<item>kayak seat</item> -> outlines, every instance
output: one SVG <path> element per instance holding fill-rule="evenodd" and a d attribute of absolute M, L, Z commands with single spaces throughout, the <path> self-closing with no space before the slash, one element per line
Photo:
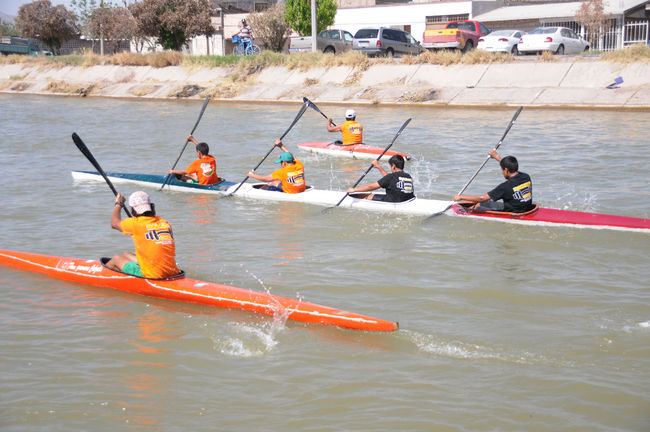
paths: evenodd
<path fill-rule="evenodd" d="M 345 144 L 345 146 L 341 140 L 337 140 L 332 143 L 332 144 L 336 146 L 343 147 L 350 147 L 358 145 L 362 145 L 364 143 L 357 143 Z"/>
<path fill-rule="evenodd" d="M 114 272 L 123 274 L 132 277 L 149 280 L 156 281 L 162 281 L 179 279 L 185 277 L 185 273 L 182 269 L 178 274 L 163 278 L 148 278 L 137 276 L 132 275 L 106 267 L 106 263 L 112 258 L 106 257 L 101 257 L 100 262 L 103 266 L 109 270 Z"/>
<path fill-rule="evenodd" d="M 490 214 L 507 216 L 515 219 L 520 218 L 534 214 L 539 210 L 539 206 L 535 204 L 533 208 L 526 212 L 518 213 L 514 212 L 496 211 L 491 210 L 483 211 L 467 211 L 471 213 L 484 214 Z"/>

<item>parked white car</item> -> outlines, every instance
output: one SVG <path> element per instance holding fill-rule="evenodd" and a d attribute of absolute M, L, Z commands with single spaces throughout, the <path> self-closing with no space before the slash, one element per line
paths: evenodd
<path fill-rule="evenodd" d="M 518 51 L 523 54 L 533 52 L 550 51 L 556 54 L 579 54 L 589 49 L 589 44 L 572 30 L 564 27 L 539 27 L 529 33 L 522 36 L 518 44 Z"/>
<path fill-rule="evenodd" d="M 505 52 L 512 53 L 514 56 L 519 54 L 517 44 L 519 43 L 521 36 L 525 34 L 525 32 L 518 30 L 497 30 L 479 38 L 478 41 L 477 49 L 492 52 Z"/>

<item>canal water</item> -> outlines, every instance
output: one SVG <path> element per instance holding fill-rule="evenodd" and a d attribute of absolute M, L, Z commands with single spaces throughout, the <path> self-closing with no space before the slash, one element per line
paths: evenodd
<path fill-rule="evenodd" d="M 400 322 L 396 333 L 373 333 L 274 320 L 266 316 L 136 296 L 61 281 L 2 267 L 0 431 L 212 431 L 216 430 L 307 431 L 647 431 L 650 425 L 650 286 L 648 280 L 650 233 L 518 225 L 441 215 L 431 220 L 340 209 L 324 214 L 319 207 L 149 190 L 157 209 L 175 228 L 178 263 L 192 277 L 309 301 Z M 104 183 L 74 183 L 69 171 L 93 168 L 73 144 L 70 135 L 77 131 L 106 171 L 165 174 L 180 152 L 202 106 L 199 101 L 146 101 L 1 95 L 0 99 L 3 178 L 0 212 L 0 248 L 71 257 L 96 258 L 132 249 L 131 239 L 109 228 L 114 196 Z M 524 109 L 502 145 L 501 154 L 513 154 L 533 180 L 535 202 L 548 207 L 650 218 L 650 129 L 647 112 Z M 465 184 L 503 134 L 515 108 L 473 109 L 357 106 L 367 143 L 386 146 L 407 118 L 414 118 L 393 146 L 413 156 L 406 169 L 414 176 L 419 197 L 447 200 Z M 210 103 L 195 135 L 209 144 L 221 176 L 238 182 L 259 162 L 296 115 L 300 104 L 276 105 Z M 337 138 L 325 130 L 326 119 L 310 109 L 284 140 L 306 166 L 308 182 L 319 188 L 343 190 L 358 179 L 370 162 L 304 154 L 296 144 Z M 481 195 L 502 180 L 496 161 L 489 162 L 467 191 Z M 346 106 L 322 106 L 321 110 L 341 123 Z M 257 171 L 265 175 L 275 169 L 276 150 Z M 196 155 L 188 148 L 178 166 L 186 167 Z M 122 194 L 134 192 L 133 186 L 119 185 Z M 380 176 L 373 170 L 365 181 L 376 181 Z"/>

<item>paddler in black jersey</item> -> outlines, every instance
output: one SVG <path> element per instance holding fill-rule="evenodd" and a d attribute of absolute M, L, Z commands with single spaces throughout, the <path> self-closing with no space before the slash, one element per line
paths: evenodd
<path fill-rule="evenodd" d="M 489 156 L 500 162 L 502 173 L 506 181 L 500 184 L 492 190 L 482 195 L 454 195 L 453 201 L 468 201 L 476 203 L 470 209 L 477 211 L 499 211 L 515 213 L 523 213 L 532 210 L 534 207 L 533 201 L 532 182 L 529 175 L 518 171 L 518 160 L 513 156 L 507 156 L 502 159 L 494 148 L 489 152 Z"/>
<path fill-rule="evenodd" d="M 363 198 L 377 201 L 396 202 L 403 202 L 415 198 L 414 192 L 413 181 L 411 175 L 403 171 L 405 160 L 401 155 L 394 155 L 389 159 L 390 173 L 383 169 L 375 159 L 371 164 L 379 170 L 383 177 L 376 182 L 363 186 L 354 188 L 350 188 L 346 191 L 350 194 L 357 192 L 366 192 L 382 188 L 386 189 L 386 194 L 366 194 Z"/>

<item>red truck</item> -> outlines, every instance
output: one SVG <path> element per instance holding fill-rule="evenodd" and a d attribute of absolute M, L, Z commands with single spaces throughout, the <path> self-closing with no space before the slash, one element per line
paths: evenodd
<path fill-rule="evenodd" d="M 453 21 L 448 23 L 444 29 L 424 30 L 422 47 L 428 49 L 443 49 L 448 48 L 459 49 L 463 52 L 467 52 L 477 46 L 479 38 L 491 32 L 485 25 L 477 21 L 469 20 Z"/>

